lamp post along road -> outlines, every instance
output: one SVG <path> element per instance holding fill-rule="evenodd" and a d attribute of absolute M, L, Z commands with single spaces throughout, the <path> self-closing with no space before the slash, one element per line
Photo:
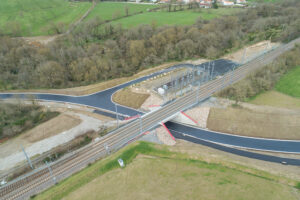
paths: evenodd
<path fill-rule="evenodd" d="M 119 128 L 119 119 L 117 107 L 117 104 L 115 104 L 115 109 L 117 121 L 117 128 Z"/>

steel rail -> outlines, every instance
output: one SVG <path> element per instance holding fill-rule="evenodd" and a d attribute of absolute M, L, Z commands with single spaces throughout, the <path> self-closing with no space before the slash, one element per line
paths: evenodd
<path fill-rule="evenodd" d="M 141 134 L 139 130 L 139 120 L 142 120 L 143 128 L 143 132 L 144 132 L 152 128 L 169 116 L 174 114 L 195 104 L 197 99 L 201 100 L 205 99 L 215 92 L 222 89 L 228 85 L 234 83 L 243 78 L 251 71 L 269 63 L 272 61 L 279 55 L 286 51 L 291 49 L 295 43 L 300 42 L 300 38 L 299 38 L 289 43 L 281 46 L 253 60 L 246 63 L 240 67 L 233 71 L 224 75 L 221 78 L 215 79 L 205 84 L 200 87 L 201 92 L 198 99 L 197 94 L 192 91 L 159 109 L 142 117 L 141 119 L 137 119 L 111 133 L 104 137 L 99 142 L 93 143 L 79 150 L 74 154 L 72 154 L 63 160 L 52 164 L 53 175 L 58 176 L 67 172 L 77 166 L 87 165 L 86 161 L 87 161 L 93 158 L 97 159 L 98 154 L 105 152 L 103 145 L 107 143 L 112 146 L 117 144 L 122 145 Z M 47 169 L 43 168 L 24 178 L 9 184 L 0 189 L 0 198 L 9 199 L 13 199 L 18 198 L 32 190 L 32 188 L 52 180 Z"/>

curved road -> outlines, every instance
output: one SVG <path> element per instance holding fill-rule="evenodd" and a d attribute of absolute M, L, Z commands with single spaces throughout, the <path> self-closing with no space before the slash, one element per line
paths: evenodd
<path fill-rule="evenodd" d="M 119 85 L 99 92 L 88 95 L 81 96 L 61 95 L 57 94 L 39 93 L 0 93 L 0 99 L 5 99 L 12 98 L 16 94 L 20 95 L 23 99 L 25 94 L 31 94 L 35 95 L 36 99 L 41 100 L 47 101 L 62 102 L 77 104 L 89 106 L 94 108 L 108 111 L 115 112 L 115 104 L 111 99 L 113 94 L 119 90 L 128 86 L 141 82 L 150 78 L 158 75 L 172 70 L 176 68 L 190 67 L 194 66 L 191 64 L 179 64 L 168 68 L 151 74 Z M 222 74 L 227 72 L 231 70 L 232 65 L 238 65 L 229 60 L 220 59 L 212 62 L 215 66 L 215 75 L 222 73 Z M 122 105 L 118 105 L 117 109 L 119 114 L 126 116 L 134 116 L 140 114 L 144 114 L 139 111 Z M 208 62 L 200 65 L 201 66 L 208 65 Z"/>
<path fill-rule="evenodd" d="M 176 136 L 179 133 L 187 137 L 199 139 L 203 141 L 207 141 L 218 144 L 249 149 L 254 149 L 258 150 L 279 152 L 294 153 L 300 153 L 300 141 L 273 140 L 269 139 L 246 137 L 215 132 L 196 128 L 172 122 L 167 122 L 166 125 Z M 112 101 L 111 97 L 118 90 L 128 86 L 145 80 L 152 77 L 179 67 L 192 66 L 188 64 L 181 64 L 169 68 L 125 83 L 106 90 L 89 95 L 81 96 L 74 96 L 51 94 L 42 94 L 26 93 L 29 94 L 34 94 L 37 99 L 41 100 L 61 102 L 71 103 L 84 105 L 112 112 L 115 112 L 115 105 Z M 118 105 L 118 113 L 128 116 L 132 116 L 143 113 L 137 110 L 123 106 Z M 230 61 L 222 60 L 216 60 L 214 64 L 216 69 L 224 69 L 224 66 L 230 70 L 228 66 L 234 64 Z M 14 94 L 10 93 L 0 94 L 0 98 L 5 99 L 12 98 Z M 24 98 L 25 93 L 19 95 Z M 206 62 L 202 65 L 208 64 Z"/>
<path fill-rule="evenodd" d="M 237 155 L 254 159 L 276 163 L 279 163 L 289 165 L 300 166 L 300 159 L 296 159 L 280 157 L 251 152 L 238 149 L 222 145 L 208 141 L 201 139 L 201 137 L 193 137 L 191 136 L 178 131 L 170 130 L 174 137 L 180 139 L 181 139 L 198 144 L 204 145 L 212 148 L 216 149 L 233 154 Z"/>
<path fill-rule="evenodd" d="M 280 140 L 272 139 L 258 138 L 242 136 L 220 133 L 186 125 L 169 121 L 165 123 L 165 124 L 172 134 L 176 135 L 180 134 L 183 136 L 202 140 L 224 145 L 248 149 L 268 151 L 276 152 L 293 153 L 300 153 L 300 141 L 288 140 Z"/>

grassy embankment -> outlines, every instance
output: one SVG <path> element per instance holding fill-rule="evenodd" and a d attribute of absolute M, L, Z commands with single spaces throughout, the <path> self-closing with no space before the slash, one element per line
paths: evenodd
<path fill-rule="evenodd" d="M 200 159 L 193 159 L 188 155 L 169 151 L 169 147 L 143 142 L 138 142 L 103 160 L 97 162 L 35 197 L 35 199 L 138 199 L 296 199 L 300 192 L 292 187 L 297 187 L 297 181 L 283 177 L 276 176 L 267 172 L 254 169 L 241 165 L 236 164 L 228 167 L 224 164 L 208 163 Z M 117 158 L 122 158 L 126 165 L 125 169 L 120 169 L 117 162 Z"/>
<path fill-rule="evenodd" d="M 35 105 L 26 105 L 21 103 L 15 104 L 4 103 L 0 102 L 0 140 L 5 139 L 3 140 L 13 137 L 42 123 L 58 115 L 58 112 L 44 111 L 41 106 Z"/>
<path fill-rule="evenodd" d="M 142 14 L 136 15 L 114 21 L 113 24 L 121 24 L 124 28 L 129 28 L 137 26 L 141 24 L 156 24 L 157 26 L 168 25 L 190 25 L 194 24 L 199 17 L 206 20 L 210 20 L 221 16 L 234 14 L 241 11 L 241 9 L 235 8 L 221 8 L 217 9 L 201 9 L 201 12 L 194 11 L 190 10 L 179 11 L 173 12 L 162 11 L 152 12 L 147 12 Z"/>
<path fill-rule="evenodd" d="M 0 30 L 5 34 L 16 36 L 32 36 L 47 35 L 56 34 L 53 27 L 59 23 L 63 23 L 65 28 L 78 19 L 87 11 L 92 4 L 89 2 L 76 2 L 72 1 L 52 0 L 41 0 L 37 1 L 33 0 L 0 0 Z"/>

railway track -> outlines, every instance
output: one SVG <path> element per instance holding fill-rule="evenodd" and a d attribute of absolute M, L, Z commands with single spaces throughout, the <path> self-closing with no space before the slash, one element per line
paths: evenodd
<path fill-rule="evenodd" d="M 78 171 L 86 166 L 90 163 L 106 155 L 107 151 L 106 147 L 108 147 L 112 150 L 116 150 L 127 144 L 130 141 L 140 135 L 144 132 L 150 130 L 169 117 L 207 98 L 216 92 L 223 89 L 223 88 L 240 80 L 246 76 L 250 72 L 273 61 L 277 56 L 291 49 L 296 43 L 300 42 L 300 38 L 299 38 L 289 43 L 281 46 L 245 64 L 239 67 L 235 70 L 226 74 L 222 77 L 206 83 L 200 87 L 200 92 L 191 91 L 184 96 L 177 99 L 171 102 L 160 109 L 150 113 L 145 114 L 143 117 L 136 119 L 128 124 L 114 131 L 103 137 L 103 139 L 97 142 L 94 142 L 74 152 L 51 164 L 52 176 L 47 167 L 40 168 L 33 171 L 27 175 L 15 180 L 0 188 L 0 199 L 21 199 L 28 198 L 32 195 L 42 190 L 47 188 L 55 183 L 54 176 L 57 182 Z"/>

